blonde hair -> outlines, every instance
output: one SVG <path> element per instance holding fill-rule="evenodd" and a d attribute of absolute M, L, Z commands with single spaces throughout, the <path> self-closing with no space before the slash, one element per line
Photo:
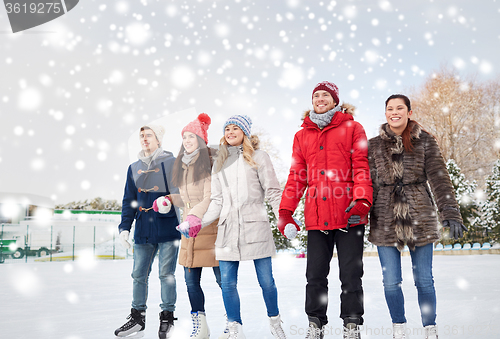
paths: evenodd
<path fill-rule="evenodd" d="M 242 141 L 243 150 L 243 158 L 250 166 L 254 168 L 258 168 L 258 164 L 254 161 L 253 157 L 254 151 L 259 149 L 260 140 L 257 135 L 251 135 L 249 139 L 245 134 Z M 228 148 L 229 145 L 226 140 L 224 136 L 220 140 L 218 155 L 215 164 L 215 172 L 219 172 L 221 170 L 229 155 Z"/>

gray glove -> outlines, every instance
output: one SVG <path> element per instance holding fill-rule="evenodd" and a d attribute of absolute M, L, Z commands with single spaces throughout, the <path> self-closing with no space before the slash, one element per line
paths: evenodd
<path fill-rule="evenodd" d="M 457 239 L 463 237 L 463 232 L 468 230 L 464 225 L 456 221 L 452 220 L 444 220 L 443 223 L 443 227 L 449 227 L 450 231 L 449 232 L 450 239 L 451 238 Z"/>
<path fill-rule="evenodd" d="M 348 219 L 347 225 L 346 229 L 349 229 L 350 225 L 360 224 L 361 216 L 357 215 L 351 215 Z"/>

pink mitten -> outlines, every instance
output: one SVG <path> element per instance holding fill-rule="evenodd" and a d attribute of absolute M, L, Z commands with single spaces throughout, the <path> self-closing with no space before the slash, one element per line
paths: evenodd
<path fill-rule="evenodd" d="M 184 221 L 175 228 L 183 235 L 187 238 L 191 237 L 189 235 L 190 226 L 188 221 Z"/>
<path fill-rule="evenodd" d="M 189 230 L 189 236 L 195 238 L 201 229 L 201 219 L 197 217 L 194 215 L 189 215 L 186 217 L 186 221 L 189 222 L 190 227 Z"/>

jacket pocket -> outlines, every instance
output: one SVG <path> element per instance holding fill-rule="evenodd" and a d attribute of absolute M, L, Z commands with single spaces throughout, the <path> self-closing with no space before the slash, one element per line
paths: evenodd
<path fill-rule="evenodd" d="M 231 208 L 223 206 L 221 211 L 220 212 L 217 224 L 219 226 L 223 225 L 227 218 L 229 214 Z"/>
<path fill-rule="evenodd" d="M 429 188 L 429 186 L 427 182 L 426 182 L 423 184 L 425 188 L 425 190 L 429 198 L 431 206 L 435 206 L 434 200 Z"/>
<path fill-rule="evenodd" d="M 335 144 L 337 149 L 340 153 L 344 159 L 346 163 L 346 168 L 350 168 L 352 167 L 351 162 L 352 161 L 351 156 L 352 156 L 351 153 L 347 152 L 344 148 L 343 144 L 339 143 L 337 143 Z"/>
<path fill-rule="evenodd" d="M 252 243 L 265 242 L 272 238 L 272 233 L 269 222 L 267 221 L 253 221 L 245 222 L 242 227 L 244 238 L 246 243 Z"/>
<path fill-rule="evenodd" d="M 244 238 L 246 243 L 252 243 L 263 242 L 267 241 L 271 238 L 272 240 L 272 233 L 269 222 L 268 218 L 267 213 L 264 206 L 260 207 L 260 205 L 257 209 L 256 207 L 247 209 L 242 213 L 243 221 L 242 230 Z"/>
<path fill-rule="evenodd" d="M 225 223 L 223 224 L 218 226 L 217 229 L 217 235 L 215 243 L 215 246 L 220 248 L 224 246 L 226 242 L 225 235 L 226 228 L 226 224 Z"/>
<path fill-rule="evenodd" d="M 306 226 L 319 226 L 319 215 L 317 199 L 318 192 L 316 186 L 312 186 L 307 189 L 305 200 L 304 210 L 305 222 Z"/>
<path fill-rule="evenodd" d="M 334 222 L 338 225 L 347 225 L 347 214 L 345 211 L 352 202 L 352 184 L 344 183 L 339 183 L 331 186 L 332 190 L 332 195 L 334 210 L 334 216 L 333 214 Z"/>

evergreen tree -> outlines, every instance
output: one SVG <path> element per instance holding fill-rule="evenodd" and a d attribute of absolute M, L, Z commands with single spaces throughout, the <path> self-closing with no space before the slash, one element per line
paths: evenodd
<path fill-rule="evenodd" d="M 275 245 L 277 250 L 280 250 L 290 248 L 291 246 L 290 240 L 287 239 L 282 235 L 277 227 L 277 218 L 280 216 L 276 216 L 273 212 L 272 207 L 269 202 L 265 199 L 265 204 L 267 212 L 268 217 L 270 222 Z"/>
<path fill-rule="evenodd" d="M 449 159 L 446 164 L 455 193 L 455 196 L 459 205 L 460 211 L 464 224 L 468 230 L 464 235 L 465 236 L 457 241 L 451 239 L 442 242 L 447 243 L 459 242 L 462 244 L 469 242 L 478 242 L 482 237 L 482 231 L 480 225 L 479 210 L 480 210 L 478 202 L 474 198 L 474 192 L 477 186 L 475 181 L 470 182 L 464 178 L 465 176 L 453 159 Z"/>
<path fill-rule="evenodd" d="M 294 247 L 305 250 L 307 249 L 307 232 L 305 228 L 305 219 L 304 215 L 305 199 L 306 195 L 304 194 L 300 200 L 299 204 L 295 212 L 294 217 L 301 222 L 301 231 L 297 233 L 296 241 L 298 244 Z"/>
<path fill-rule="evenodd" d="M 486 200 L 482 208 L 484 224 L 492 242 L 500 242 L 500 160 L 498 160 L 493 164 L 492 172 L 486 179 Z"/>

